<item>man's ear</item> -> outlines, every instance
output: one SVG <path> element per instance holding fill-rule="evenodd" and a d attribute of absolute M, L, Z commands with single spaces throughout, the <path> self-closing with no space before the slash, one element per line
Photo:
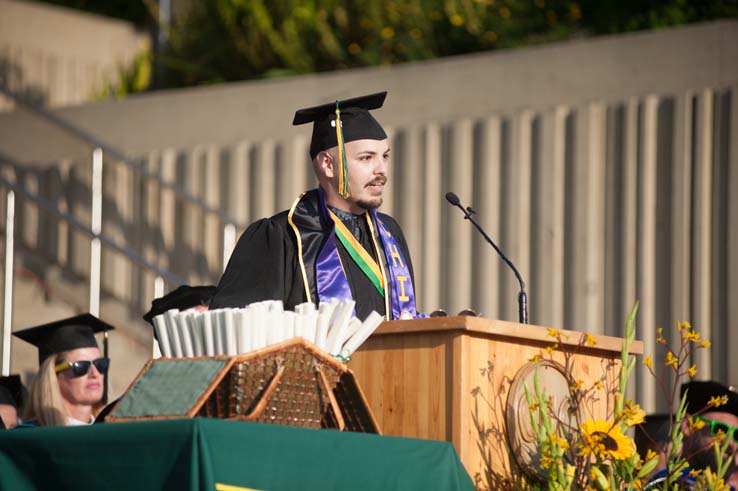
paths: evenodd
<path fill-rule="evenodd" d="M 317 166 L 320 172 L 324 176 L 329 179 L 333 179 L 335 175 L 334 160 L 332 156 L 329 152 L 325 151 L 321 151 L 316 157 L 317 162 Z"/>

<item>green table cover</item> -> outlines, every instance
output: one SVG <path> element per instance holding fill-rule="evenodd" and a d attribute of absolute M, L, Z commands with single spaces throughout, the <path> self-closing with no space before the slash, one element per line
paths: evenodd
<path fill-rule="evenodd" d="M 189 419 L 96 425 L 87 427 L 56 427 L 0 431 L 0 491 L 77 490 L 179 490 L 236 491 L 240 488 L 266 491 L 295 490 L 473 490 L 474 486 L 451 445 L 443 442 L 324 430 L 316 430 L 241 422 L 197 418 Z"/>

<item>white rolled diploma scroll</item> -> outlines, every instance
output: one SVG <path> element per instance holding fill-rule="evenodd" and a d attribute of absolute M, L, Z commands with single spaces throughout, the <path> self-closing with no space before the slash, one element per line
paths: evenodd
<path fill-rule="evenodd" d="M 373 310 L 361 325 L 361 327 L 353 334 L 343 346 L 340 354 L 345 357 L 351 356 L 368 338 L 377 328 L 384 321 L 384 317 Z"/>
<path fill-rule="evenodd" d="M 161 352 L 164 357 L 172 357 L 173 355 L 168 332 L 166 320 L 164 314 L 160 314 L 153 318 L 154 327 L 159 347 Z"/>
<path fill-rule="evenodd" d="M 172 355 L 179 358 L 183 357 L 184 354 L 177 324 L 176 317 L 179 311 L 178 309 L 171 309 L 164 314 L 172 350 Z"/>
<path fill-rule="evenodd" d="M 174 318 L 179 334 L 183 355 L 185 357 L 194 357 L 194 352 L 190 326 L 188 324 L 186 316 L 184 312 L 181 312 L 174 316 Z"/>

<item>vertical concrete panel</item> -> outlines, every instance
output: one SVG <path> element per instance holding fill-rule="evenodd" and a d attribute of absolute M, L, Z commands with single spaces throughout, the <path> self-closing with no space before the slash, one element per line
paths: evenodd
<path fill-rule="evenodd" d="M 423 241 L 422 232 L 422 216 L 423 200 L 422 177 L 425 169 L 422 163 L 422 128 L 418 126 L 410 126 L 403 134 L 403 153 L 399 156 L 394 147 L 391 152 L 395 152 L 391 160 L 390 166 L 395 168 L 394 179 L 392 187 L 398 197 L 394 217 L 401 225 L 409 248 L 413 265 L 416 291 L 419 286 L 424 280 L 424 272 L 420 267 L 421 250 Z M 435 199 L 442 200 L 442 196 L 438 195 Z"/>
<path fill-rule="evenodd" d="M 483 121 L 480 131 L 480 153 L 478 159 L 478 170 L 475 174 L 475 183 L 477 187 L 475 191 L 478 214 L 477 218 L 480 224 L 498 245 L 500 239 L 501 189 L 502 185 L 501 180 L 501 121 L 499 116 L 492 116 Z M 490 318 L 497 318 L 499 310 L 499 280 L 502 268 L 506 267 L 494 249 L 478 237 L 477 241 L 476 264 L 472 271 L 475 276 L 473 297 L 474 301 L 474 307 L 484 316 Z"/>
<path fill-rule="evenodd" d="M 421 258 L 415 259 L 417 269 L 420 264 L 424 280 L 418 285 L 420 294 L 419 302 L 422 308 L 428 312 L 446 306 L 441 302 L 442 214 L 442 201 L 437 198 L 446 192 L 442 187 L 442 171 L 441 128 L 438 123 L 430 122 L 425 126 L 424 155 L 425 171 L 421 177 L 425 194 L 422 209 L 422 228 L 423 244 Z"/>
<path fill-rule="evenodd" d="M 397 167 L 403 164 L 397 160 L 402 158 L 398 149 L 398 139 L 402 138 L 396 130 L 392 127 L 385 127 L 385 131 L 388 135 L 388 139 L 391 155 L 390 163 L 387 174 L 389 189 L 384 192 L 381 210 L 382 212 L 393 216 L 397 213 L 397 209 L 395 205 L 396 196 L 400 193 L 399 189 L 401 188 L 402 184 L 398 178 L 400 174 Z M 398 202 L 398 207 L 401 206 Z"/>
<path fill-rule="evenodd" d="M 172 189 L 161 187 L 159 194 L 160 209 L 158 222 L 160 227 L 163 244 L 163 249 L 160 250 L 160 266 L 169 269 L 170 271 L 174 269 L 175 228 L 176 224 L 176 194 Z M 160 175 L 163 181 L 167 183 L 176 183 L 176 174 L 177 152 L 173 149 L 165 149 L 161 155 Z"/>
<path fill-rule="evenodd" d="M 710 339 L 712 331 L 711 303 L 712 291 L 711 267 L 712 261 L 712 226 L 713 146 L 714 128 L 713 124 L 714 108 L 714 92 L 710 89 L 704 89 L 698 94 L 695 118 L 695 158 L 693 174 L 693 222 L 692 279 L 692 323 L 701 333 L 703 338 Z M 698 349 L 695 354 L 695 362 L 701 378 L 710 379 L 712 375 L 709 352 Z"/>
<path fill-rule="evenodd" d="M 503 168 L 504 183 L 502 217 L 502 239 L 501 249 L 516 267 L 525 283 L 530 283 L 531 225 L 531 182 L 532 132 L 533 112 L 525 110 L 513 116 L 510 149 L 510 157 Z M 501 304 L 499 310 L 501 319 L 517 322 L 519 318 L 518 311 L 518 299 L 519 285 L 513 272 L 503 263 L 500 273 Z"/>
<path fill-rule="evenodd" d="M 306 136 L 299 135 L 286 144 L 286 158 L 285 167 L 290 170 L 286 174 L 282 189 L 283 191 L 278 208 L 283 209 L 289 208 L 297 197 L 304 191 L 310 188 L 306 184 L 309 175 L 313 174 L 312 164 L 309 160 L 309 142 Z"/>
<path fill-rule="evenodd" d="M 691 278 L 692 236 L 691 224 L 692 192 L 692 166 L 693 144 L 692 124 L 693 120 L 693 92 L 687 92 L 676 98 L 675 107 L 673 175 L 672 186 L 672 217 L 672 228 L 670 241 L 672 249 L 671 264 L 671 275 L 672 279 L 670 287 L 672 321 L 689 321 L 691 317 L 691 307 L 690 298 L 692 286 Z M 681 337 L 671 335 L 671 349 L 678 349 Z M 665 331 L 673 330 L 674 323 L 664 327 Z"/>
<path fill-rule="evenodd" d="M 733 350 L 738 346 L 738 149 L 735 144 L 738 140 L 738 85 L 732 85 L 730 89 L 731 94 L 730 115 L 730 137 L 731 147 L 728 177 L 729 185 L 727 219 L 727 240 L 728 248 L 727 267 L 728 271 L 727 280 L 727 290 L 726 295 L 728 324 L 725 328 L 726 332 L 726 346 Z M 727 383 L 734 386 L 738 386 L 738 356 L 729 356 L 727 360 Z"/>
<path fill-rule="evenodd" d="M 230 216 L 239 221 L 240 224 L 244 225 L 248 223 L 250 215 L 249 210 L 249 197 L 252 192 L 250 176 L 250 158 L 251 144 L 248 142 L 241 142 L 235 146 L 229 167 L 228 194 L 230 200 L 227 206 L 227 211 Z"/>
<path fill-rule="evenodd" d="M 222 259 L 223 229 L 223 224 L 219 216 L 215 213 L 205 213 L 203 229 L 200 236 L 200 244 L 195 244 L 195 250 L 200 250 L 204 253 L 207 263 L 207 271 L 203 271 L 206 275 L 205 281 L 211 282 L 210 275 L 219 276 Z M 223 209 L 220 193 L 220 152 L 224 149 L 211 145 L 207 149 L 204 155 L 202 179 L 202 198 L 209 207 L 218 210 Z"/>
<path fill-rule="evenodd" d="M 539 164 L 533 176 L 537 183 L 534 187 L 536 194 L 532 198 L 537 205 L 534 212 L 537 218 L 534 224 L 536 241 L 533 245 L 530 283 L 531 301 L 531 322 L 564 329 L 564 298 L 567 294 L 564 286 L 565 206 L 566 178 L 565 155 L 565 130 L 568 108 L 559 106 L 542 114 L 541 120 L 541 139 Z"/>
<path fill-rule="evenodd" d="M 472 237 L 474 232 L 470 223 L 464 219 L 459 209 L 448 206 L 447 210 L 452 214 L 449 218 L 447 230 L 448 257 L 447 272 L 448 276 L 447 293 L 447 304 L 452 313 L 471 307 L 472 289 L 472 265 L 475 259 L 472 254 Z M 473 206 L 472 198 L 474 189 L 473 183 L 474 173 L 474 166 L 472 158 L 472 146 L 473 124 L 471 119 L 461 119 L 452 125 L 449 151 L 450 155 L 449 190 L 453 190 L 466 206 Z M 437 199 L 442 199 L 439 192 Z"/>
<path fill-rule="evenodd" d="M 273 215 L 275 211 L 276 179 L 274 169 L 276 145 L 273 140 L 268 140 L 258 144 L 257 157 L 253 167 L 254 193 L 255 200 L 253 203 L 254 213 L 253 220 Z"/>
<path fill-rule="evenodd" d="M 573 248 L 571 271 L 571 286 L 569 302 L 573 302 L 571 309 L 573 316 L 568 327 L 585 332 L 600 333 L 604 331 L 603 282 L 605 274 L 604 263 L 604 216 L 605 149 L 604 142 L 606 115 L 603 105 L 598 102 L 579 108 L 577 114 L 574 146 L 575 158 L 571 179 L 573 196 L 573 217 L 572 215 L 573 242 L 568 245 Z"/>
<path fill-rule="evenodd" d="M 625 106 L 623 164 L 622 204 L 623 208 L 621 217 L 622 243 L 622 261 L 620 268 L 622 289 L 621 293 L 624 311 L 622 316 L 621 335 L 625 332 L 624 320 L 637 299 L 638 216 L 638 173 L 639 123 L 639 102 L 636 98 L 632 98 L 627 101 Z"/>
<path fill-rule="evenodd" d="M 605 321 L 604 316 L 605 242 L 605 158 L 606 149 L 605 137 L 606 112 L 603 103 L 593 103 L 588 107 L 587 116 L 589 129 L 587 157 L 588 164 L 587 181 L 586 226 L 586 260 L 585 281 L 587 292 L 585 320 L 582 329 L 599 334 L 603 334 Z"/>
<path fill-rule="evenodd" d="M 444 287 L 446 294 L 446 304 L 452 313 L 456 313 L 462 309 L 471 307 L 471 272 L 475 259 L 472 254 L 472 236 L 473 232 L 471 224 L 464 220 L 462 215 L 458 209 L 450 207 L 446 210 L 451 213 L 446 231 L 446 242 L 448 249 L 447 262 L 447 283 Z M 448 166 L 448 183 L 449 189 L 455 192 L 466 206 L 472 206 L 473 184 L 473 170 L 472 147 L 473 124 L 471 119 L 462 119 L 455 122 L 450 129 L 450 161 L 444 164 Z M 437 198 L 440 203 L 443 194 L 439 193 Z"/>
<path fill-rule="evenodd" d="M 637 293 L 640 302 L 639 317 L 640 337 L 644 343 L 644 348 L 647 353 L 655 353 L 656 323 L 655 317 L 656 259 L 656 232 L 657 169 L 656 154 L 658 97 L 649 95 L 644 102 L 642 110 L 641 143 L 639 182 L 638 249 Z M 655 411 L 655 378 L 646 375 L 639 380 L 640 399 L 646 412 Z"/>

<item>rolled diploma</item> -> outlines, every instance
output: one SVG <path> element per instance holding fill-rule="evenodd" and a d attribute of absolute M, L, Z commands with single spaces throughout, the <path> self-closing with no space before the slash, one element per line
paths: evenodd
<path fill-rule="evenodd" d="M 337 306 L 333 314 L 330 325 L 327 338 L 328 353 L 333 354 L 339 354 L 343 343 L 342 340 L 345 340 L 345 331 L 351 318 L 352 318 L 355 301 L 349 300 L 343 302 Z"/>
<path fill-rule="evenodd" d="M 253 339 L 252 350 L 260 349 L 266 346 L 266 331 L 267 327 L 265 326 L 266 314 L 266 306 L 261 303 L 251 305 L 252 311 L 251 315 L 252 339 Z"/>
<path fill-rule="evenodd" d="M 190 323 L 192 332 L 194 356 L 205 356 L 203 333 L 203 312 L 188 312 L 188 322 Z"/>
<path fill-rule="evenodd" d="M 179 311 L 178 309 L 172 309 L 164 313 L 165 317 L 173 354 L 174 357 L 183 357 L 183 351 L 176 320 L 176 316 Z"/>
<path fill-rule="evenodd" d="M 285 311 L 283 315 L 283 336 L 282 341 L 290 339 L 296 337 L 296 332 L 298 321 L 299 316 L 295 313 L 291 311 Z"/>
<path fill-rule="evenodd" d="M 178 314 L 174 318 L 176 322 L 182 346 L 183 356 L 188 357 L 194 356 L 193 343 L 192 344 L 191 333 L 187 322 L 186 315 L 183 311 Z"/>
<path fill-rule="evenodd" d="M 318 313 L 316 325 L 316 337 L 315 344 L 322 350 L 327 352 L 327 338 L 328 328 L 330 320 L 330 313 L 328 312 Z"/>
<path fill-rule="evenodd" d="M 253 331 L 251 323 L 251 310 L 247 308 L 243 309 L 238 309 L 236 316 L 236 323 L 238 346 L 238 353 L 245 353 L 251 351 L 252 347 L 252 337 Z"/>
<path fill-rule="evenodd" d="M 362 324 L 360 328 L 346 342 L 341 350 L 341 355 L 345 357 L 351 356 L 368 338 L 377 328 L 384 321 L 384 317 L 373 310 Z"/>
<path fill-rule="evenodd" d="M 224 309 L 223 316 L 225 333 L 224 338 L 226 346 L 226 353 L 229 355 L 235 355 L 238 353 L 237 348 L 236 330 L 235 321 L 235 309 L 230 308 L 228 309 Z"/>
<path fill-rule="evenodd" d="M 308 341 L 312 343 L 317 345 L 316 339 L 317 329 L 317 325 L 318 313 L 314 308 L 312 311 L 302 316 L 302 336 Z"/>
<path fill-rule="evenodd" d="M 228 354 L 228 350 L 226 336 L 226 332 L 225 313 L 226 309 L 218 309 L 216 316 L 217 322 L 217 330 L 219 338 L 217 336 L 215 340 L 219 343 L 218 346 L 219 351 L 218 354 Z"/>
<path fill-rule="evenodd" d="M 214 311 L 203 312 L 203 334 L 205 353 L 207 356 L 211 356 L 215 355 L 214 326 Z"/>
<path fill-rule="evenodd" d="M 154 327 L 156 334 L 159 347 L 161 352 L 164 357 L 172 357 L 172 350 L 169 339 L 169 336 L 164 315 L 160 314 L 153 318 Z"/>

